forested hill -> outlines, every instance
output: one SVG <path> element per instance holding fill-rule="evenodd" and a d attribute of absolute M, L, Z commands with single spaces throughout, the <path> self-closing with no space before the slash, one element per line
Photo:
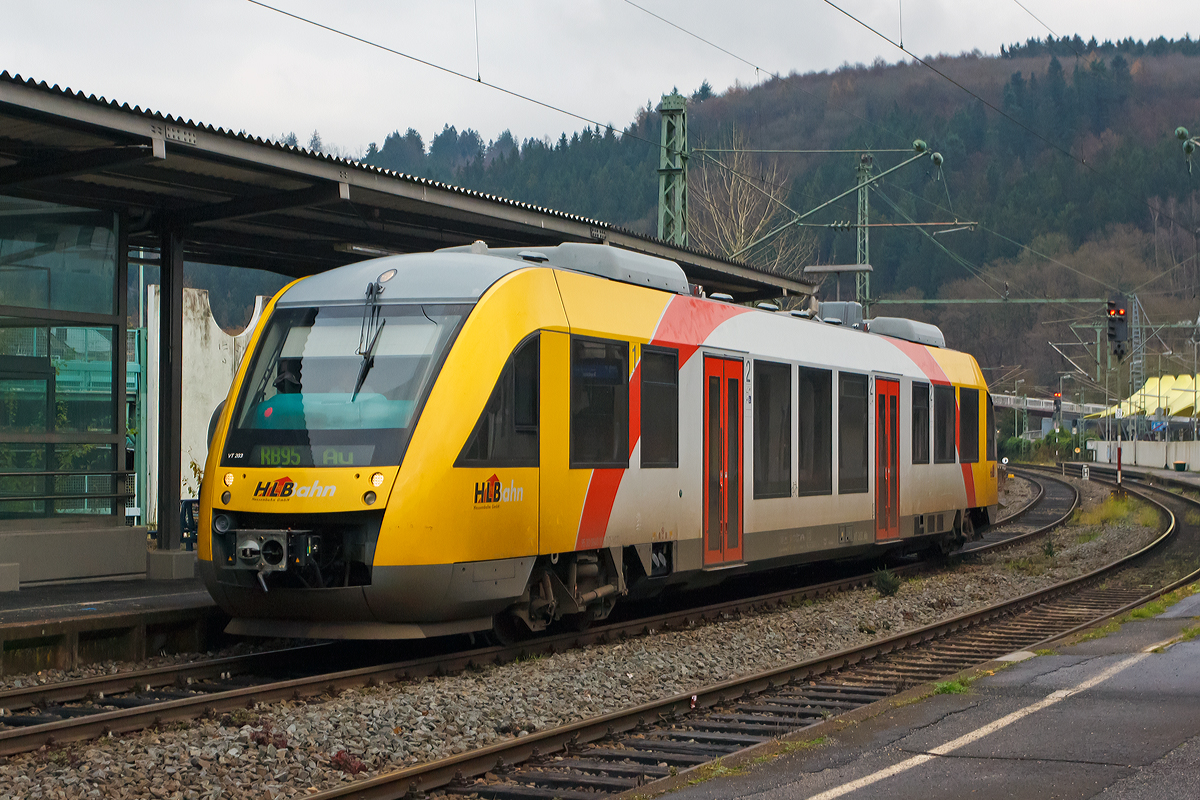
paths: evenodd
<path fill-rule="evenodd" d="M 977 221 L 983 227 L 929 238 L 913 228 L 874 228 L 871 233 L 872 291 L 876 296 L 995 296 L 1007 287 L 1012 296 L 1104 296 L 1114 287 L 1130 290 L 1164 272 L 1168 274 L 1140 291 L 1150 315 L 1195 318 L 1200 258 L 1170 269 L 1197 252 L 1199 170 L 1190 175 L 1174 131 L 1178 125 L 1200 130 L 1200 44 L 1189 39 L 1097 43 L 1074 36 L 1005 46 L 996 58 L 975 53 L 929 59 L 933 66 L 1004 113 L 998 113 L 921 64 L 845 66 L 837 71 L 788 76 L 714 93 L 706 85 L 692 95 L 689 110 L 690 145 L 717 149 L 738 136 L 742 147 L 763 150 L 848 150 L 839 153 L 753 155 L 761 175 L 774 166 L 786 178 L 788 207 L 804 211 L 853 186 L 858 153 L 873 148 L 877 172 L 900 162 L 913 141 L 921 138 L 946 159 L 940 171 L 925 159 L 888 177 L 872 199 L 872 223 L 947 220 Z M 618 133 L 592 128 L 550 140 L 517 142 L 506 131 L 487 143 L 478 132 L 448 126 L 427 145 L 414 130 L 390 135 L 364 157 L 369 163 L 596 218 L 654 234 L 659 117 L 648 104 Z M 996 366 L 1031 362 L 1020 350 L 1051 335 L 1044 329 L 1028 333 L 1048 316 L 1038 309 L 1001 314 L 949 311 L 931 316 L 913 306 L 902 313 L 933 318 L 963 337 L 986 337 L 980 326 L 992 318 L 1012 334 L 978 354 Z M 855 234 L 814 227 L 818 260 L 829 264 L 855 260 Z M 810 219 L 818 223 L 854 219 L 854 196 Z M 1052 353 L 1033 367 L 1043 372 L 1060 367 Z M 708 161 L 693 155 L 691 171 Z"/>

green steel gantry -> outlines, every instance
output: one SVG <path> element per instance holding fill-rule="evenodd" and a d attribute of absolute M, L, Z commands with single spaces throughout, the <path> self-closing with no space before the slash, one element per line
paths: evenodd
<path fill-rule="evenodd" d="M 873 165 L 873 155 L 866 153 L 860 156 L 860 161 L 856 169 L 858 193 L 857 264 L 864 265 L 870 264 L 869 249 L 869 195 L 868 191 Z M 856 272 L 856 300 L 865 306 L 870 303 L 870 272 Z"/>
<path fill-rule="evenodd" d="M 687 149 L 687 128 L 686 99 L 677 92 L 662 96 L 660 111 L 662 118 L 660 148 L 658 215 L 658 237 L 665 242 L 677 246 L 688 246 L 687 218 L 688 214 L 688 197 L 686 173 Z"/>

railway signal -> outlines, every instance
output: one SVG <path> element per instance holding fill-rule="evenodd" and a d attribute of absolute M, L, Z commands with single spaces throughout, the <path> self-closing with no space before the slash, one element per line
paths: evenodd
<path fill-rule="evenodd" d="M 1127 352 L 1126 343 L 1129 337 L 1127 312 L 1128 302 L 1124 295 L 1116 295 L 1107 299 L 1107 306 L 1106 311 L 1108 340 L 1112 343 L 1114 355 L 1119 359 L 1124 357 Z"/>

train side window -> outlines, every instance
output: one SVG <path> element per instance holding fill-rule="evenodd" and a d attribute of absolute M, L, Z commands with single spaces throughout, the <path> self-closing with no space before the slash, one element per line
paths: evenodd
<path fill-rule="evenodd" d="M 993 400 L 990 391 L 987 395 L 986 418 L 987 429 L 986 430 L 986 460 L 991 461 L 998 461 L 997 446 L 997 432 L 995 420 L 995 413 Z"/>
<path fill-rule="evenodd" d="M 956 413 L 954 388 L 950 386 L 934 386 L 934 463 L 955 463 L 955 457 Z"/>
<path fill-rule="evenodd" d="M 963 388 L 959 389 L 959 439 L 960 463 L 978 463 L 980 454 L 979 441 L 979 391 L 975 389 Z"/>
<path fill-rule="evenodd" d="M 535 333 L 519 345 L 510 356 L 475 428 L 456 462 L 456 466 L 537 467 L 539 463 L 539 351 L 540 337 Z"/>
<path fill-rule="evenodd" d="M 798 471 L 797 482 L 799 496 L 831 494 L 832 489 L 832 374 L 829 370 L 800 367 L 798 381 Z"/>
<path fill-rule="evenodd" d="M 627 342 L 573 337 L 571 365 L 571 416 L 570 467 L 575 468 L 629 468 L 628 434 L 629 348 Z"/>
<path fill-rule="evenodd" d="M 838 494 L 861 493 L 869 490 L 868 388 L 868 378 L 864 375 L 839 373 L 839 469 Z"/>
<path fill-rule="evenodd" d="M 646 468 L 664 467 L 671 468 L 678 467 L 679 394 L 678 389 L 678 350 L 658 348 L 647 345 L 642 348 L 640 388 L 641 467 Z"/>
<path fill-rule="evenodd" d="M 928 464 L 930 460 L 930 385 L 922 383 L 913 383 L 912 391 L 912 464 Z"/>
<path fill-rule="evenodd" d="M 754 498 L 791 497 L 791 365 L 757 360 L 754 364 Z"/>

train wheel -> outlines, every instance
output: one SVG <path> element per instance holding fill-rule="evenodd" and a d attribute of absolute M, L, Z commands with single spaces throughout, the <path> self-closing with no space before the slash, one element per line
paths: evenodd
<path fill-rule="evenodd" d="M 961 526 L 961 535 L 963 540 L 967 542 L 973 541 L 976 538 L 974 525 L 971 513 L 967 512 L 963 514 Z"/>
<path fill-rule="evenodd" d="M 489 632 L 484 633 L 491 644 L 501 646 L 509 646 L 531 638 L 532 632 L 523 621 L 511 614 L 502 612 L 493 616 L 493 629 Z"/>

